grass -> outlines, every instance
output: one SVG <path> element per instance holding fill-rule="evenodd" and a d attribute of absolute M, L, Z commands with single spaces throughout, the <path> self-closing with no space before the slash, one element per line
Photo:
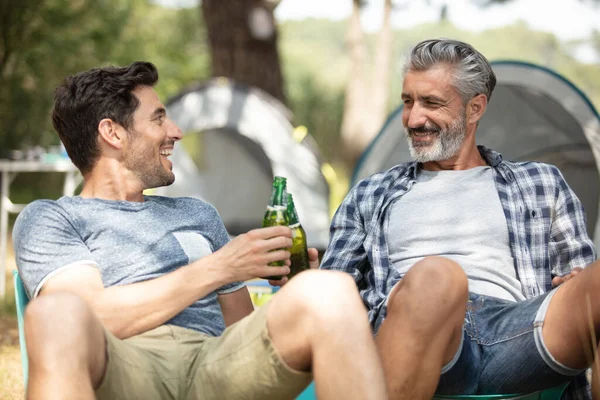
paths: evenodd
<path fill-rule="evenodd" d="M 6 275 L 6 289 L 5 298 L 0 300 L 1 304 L 0 311 L 0 318 L 7 316 L 13 317 L 16 316 L 16 307 L 13 282 L 12 269 L 10 269 Z"/>
<path fill-rule="evenodd" d="M 2 399 L 6 400 L 19 399 L 23 399 L 24 397 L 23 375 L 22 375 L 20 351 L 18 345 L 0 345 L 0 391 Z"/>
<path fill-rule="evenodd" d="M 16 316 L 16 312 L 14 290 L 12 271 L 16 269 L 16 265 L 12 243 L 11 231 L 9 230 L 7 245 L 7 252 L 5 278 L 6 287 L 4 300 L 0 298 L 0 318 L 7 316 Z"/>
<path fill-rule="evenodd" d="M 24 399 L 24 386 L 18 335 L 16 312 L 12 271 L 15 267 L 14 257 L 11 240 L 9 239 L 7 249 L 8 251 L 6 277 L 6 291 L 5 298 L 0 300 L 0 396 L 1 400 Z"/>
<path fill-rule="evenodd" d="M 23 399 L 24 395 L 23 378 L 17 326 L 17 320 L 15 315 L 14 302 L 14 298 L 12 280 L 7 280 L 7 294 L 0 310 L 0 396 L 3 400 L 18 399 Z"/>

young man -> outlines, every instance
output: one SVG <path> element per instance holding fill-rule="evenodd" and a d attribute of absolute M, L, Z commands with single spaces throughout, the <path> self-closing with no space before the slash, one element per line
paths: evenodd
<path fill-rule="evenodd" d="M 593 246 L 587 234 L 583 207 L 556 167 L 534 162 L 507 162 L 496 152 L 476 145 L 476 131 L 497 82 L 487 59 L 470 45 L 455 40 L 426 40 L 412 48 L 405 70 L 402 95 L 404 105 L 402 118 L 414 162 L 404 163 L 363 180 L 352 189 L 337 212 L 331 226 L 332 237 L 321 268 L 349 272 L 356 281 L 376 333 L 376 341 L 384 366 L 388 389 L 391 399 L 427 399 L 436 394 L 481 394 L 531 392 L 571 381 L 569 391 L 573 398 L 589 398 L 589 390 L 581 373 L 592 363 L 592 343 L 599 339 L 590 333 L 590 323 L 600 332 L 600 271 Z"/>
<path fill-rule="evenodd" d="M 244 281 L 253 278 L 289 274 L 289 252 L 280 249 L 291 246 L 291 233 L 288 227 L 257 229 L 230 240 L 214 207 L 198 199 L 145 196 L 143 190 L 169 184 L 175 180 L 169 155 L 183 134 L 169 118 L 153 87 L 159 77 L 152 63 L 137 62 L 127 67 L 94 69 L 70 77 L 56 90 L 53 123 L 70 157 L 85 179 L 80 196 L 32 202 L 19 216 L 13 232 L 18 268 L 32 300 L 26 311 L 25 328 L 30 371 L 27 395 L 29 399 L 170 399 L 294 399 L 314 377 L 320 399 L 385 399 L 384 377 L 363 305 L 350 278 L 338 272 L 305 271 L 284 287 L 268 305 L 254 312 Z M 267 264 L 276 260 L 286 260 L 286 266 L 273 267 Z M 313 248 L 310 261 L 316 263 L 316 253 Z"/>

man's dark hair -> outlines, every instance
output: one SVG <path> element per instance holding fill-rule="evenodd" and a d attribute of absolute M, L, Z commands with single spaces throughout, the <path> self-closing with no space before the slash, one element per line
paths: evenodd
<path fill-rule="evenodd" d="M 131 92 L 140 86 L 154 86 L 158 80 L 158 72 L 155 66 L 149 62 L 135 62 L 126 67 L 112 67 L 96 68 L 67 77 L 63 83 L 54 91 L 54 107 L 52 111 L 52 122 L 71 160 L 78 169 L 84 174 L 90 171 L 98 159 L 100 150 L 98 144 L 98 124 L 103 119 L 108 118 L 119 124 L 129 131 L 133 125 L 133 115 L 139 104 L 139 99 Z"/>

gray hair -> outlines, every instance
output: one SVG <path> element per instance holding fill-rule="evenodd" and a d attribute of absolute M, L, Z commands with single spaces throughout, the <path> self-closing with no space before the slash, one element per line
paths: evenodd
<path fill-rule="evenodd" d="M 458 92 L 464 104 L 474 97 L 480 94 L 486 95 L 488 102 L 496 84 L 496 77 L 487 59 L 470 45 L 460 41 L 448 39 L 435 39 L 423 41 L 414 46 L 407 58 L 404 68 L 404 75 L 409 71 L 425 71 L 440 65 L 449 65 L 455 68 L 454 78 L 452 83 Z"/>

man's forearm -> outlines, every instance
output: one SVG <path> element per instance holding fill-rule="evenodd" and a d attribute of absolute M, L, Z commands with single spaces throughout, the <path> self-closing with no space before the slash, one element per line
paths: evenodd
<path fill-rule="evenodd" d="M 119 338 L 126 338 L 149 330 L 159 326 L 173 317 L 199 299 L 204 297 L 228 282 L 217 269 L 204 265 L 189 265 L 161 277 L 142 282 L 121 286 L 113 286 L 105 289 L 91 300 L 93 308 L 103 325 Z"/>

